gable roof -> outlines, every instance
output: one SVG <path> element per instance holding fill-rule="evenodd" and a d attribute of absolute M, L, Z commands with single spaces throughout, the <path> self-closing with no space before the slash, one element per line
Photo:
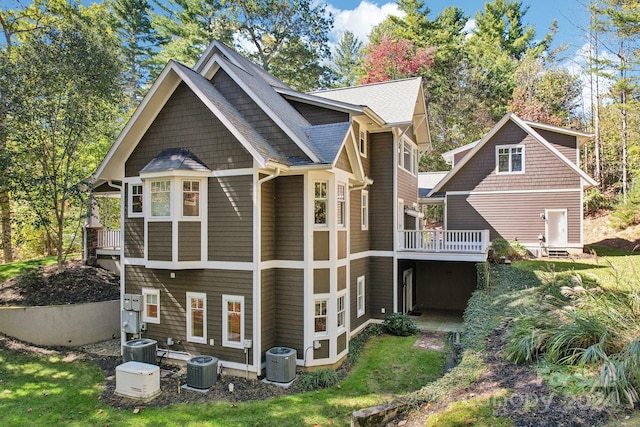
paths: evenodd
<path fill-rule="evenodd" d="M 287 98 L 298 98 L 325 108 L 358 114 L 366 110 L 363 106 L 297 92 L 258 66 L 219 41 L 214 41 L 207 49 L 193 70 L 174 61 L 169 61 L 125 126 L 94 175 L 95 184 L 123 178 L 124 174 L 124 164 L 166 103 L 180 84 L 184 83 L 234 136 L 253 157 L 261 168 L 276 164 L 284 167 L 321 165 L 332 167 L 350 133 L 350 122 L 327 125 L 313 125 L 291 105 Z M 219 70 L 223 70 L 286 135 L 288 139 L 277 141 L 268 141 L 216 87 L 210 80 Z M 418 79 L 409 79 L 405 81 L 390 82 L 382 86 L 396 87 L 395 91 L 385 90 L 393 99 L 399 98 L 398 94 L 414 91 L 409 102 L 415 108 L 417 90 L 422 90 Z M 401 117 L 410 121 L 413 114 L 403 110 Z M 382 95 L 376 94 L 375 102 L 384 105 L 381 99 Z M 399 117 L 387 117 L 396 121 Z"/>
<path fill-rule="evenodd" d="M 429 197 L 437 193 L 471 160 L 474 156 L 508 121 L 512 121 L 564 163 L 568 167 L 581 177 L 585 181 L 584 188 L 597 185 L 597 182 L 583 171 L 574 163 L 568 159 L 550 143 L 537 132 L 531 126 L 511 112 L 505 115 L 481 140 L 458 148 L 461 148 L 470 146 L 474 147 L 461 160 L 429 193 Z"/>

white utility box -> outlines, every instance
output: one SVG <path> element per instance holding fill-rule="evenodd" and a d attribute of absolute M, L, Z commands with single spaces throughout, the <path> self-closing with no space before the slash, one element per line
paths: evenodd
<path fill-rule="evenodd" d="M 135 361 L 130 361 L 116 367 L 116 386 L 115 393 L 123 396 L 146 401 L 151 400 L 160 394 L 160 370 L 158 366 Z"/>

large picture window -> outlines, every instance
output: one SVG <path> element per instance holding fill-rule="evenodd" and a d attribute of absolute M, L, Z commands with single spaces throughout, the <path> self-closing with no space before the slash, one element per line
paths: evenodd
<path fill-rule="evenodd" d="M 206 321 L 207 317 L 206 310 L 206 294 L 200 293 L 187 292 L 187 341 L 198 343 L 206 343 L 207 332 Z"/>
<path fill-rule="evenodd" d="M 327 195 L 327 184 L 326 180 L 321 182 L 315 182 L 314 187 L 314 224 L 319 225 L 327 225 L 327 206 L 328 202 Z"/>
<path fill-rule="evenodd" d="M 151 181 L 151 199 L 150 197 L 151 213 L 151 217 L 169 217 L 171 214 L 171 180 L 162 180 L 160 181 Z"/>
<path fill-rule="evenodd" d="M 497 173 L 520 173 L 524 172 L 524 146 L 497 146 Z"/>
<path fill-rule="evenodd" d="M 223 295 L 223 346 L 239 348 L 243 348 L 244 334 L 244 297 L 240 296 Z"/>
<path fill-rule="evenodd" d="M 143 300 L 143 304 L 142 321 L 144 322 L 158 324 L 160 323 L 160 289 L 143 288 L 142 291 Z"/>

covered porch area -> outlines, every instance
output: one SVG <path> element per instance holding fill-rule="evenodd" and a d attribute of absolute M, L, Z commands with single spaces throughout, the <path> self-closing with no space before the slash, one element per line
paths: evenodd
<path fill-rule="evenodd" d="M 90 212 L 84 226 L 84 239 L 83 260 L 85 264 L 96 265 L 115 272 L 120 272 L 120 259 L 121 237 L 120 222 L 121 200 L 120 183 L 105 183 L 93 189 L 93 198 Z"/>

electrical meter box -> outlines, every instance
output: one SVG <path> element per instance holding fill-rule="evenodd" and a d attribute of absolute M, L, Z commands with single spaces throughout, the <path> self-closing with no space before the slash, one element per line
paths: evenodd
<path fill-rule="evenodd" d="M 131 294 L 131 310 L 136 311 L 142 311 L 142 295 L 135 294 Z"/>
<path fill-rule="evenodd" d="M 131 299 L 131 294 L 129 294 L 125 293 L 123 297 L 123 309 L 126 310 L 132 310 Z"/>
<path fill-rule="evenodd" d="M 121 319 L 122 331 L 126 333 L 136 334 L 140 332 L 139 313 L 140 312 L 134 311 L 123 310 L 122 312 Z"/>

